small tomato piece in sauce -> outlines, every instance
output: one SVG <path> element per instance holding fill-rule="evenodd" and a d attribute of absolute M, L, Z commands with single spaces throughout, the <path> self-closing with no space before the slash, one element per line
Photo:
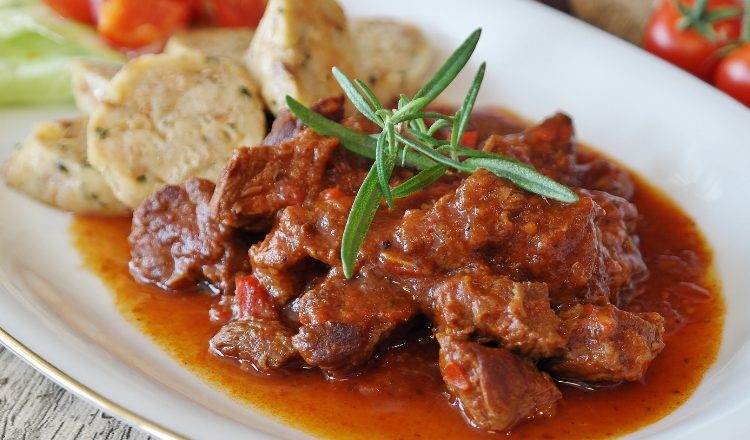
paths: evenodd
<path fill-rule="evenodd" d="M 240 319 L 252 318 L 273 320 L 278 319 L 279 315 L 271 297 L 267 291 L 260 283 L 256 277 L 252 275 L 240 275 L 235 278 L 236 287 L 235 294 L 236 302 Z"/>
<path fill-rule="evenodd" d="M 345 193 L 338 188 L 332 187 L 322 191 L 321 196 L 322 199 L 327 201 L 330 200 L 334 200 L 341 199 L 347 197 Z"/>
<path fill-rule="evenodd" d="M 98 22 L 97 29 L 102 36 L 116 46 L 124 48 L 135 49 L 164 42 L 171 35 L 188 24 L 194 7 L 193 1 L 187 0 L 153 0 L 145 4 L 128 0 L 105 0 L 98 6 Z"/>
<path fill-rule="evenodd" d="M 671 63 L 705 80 L 710 82 L 719 60 L 716 51 L 739 37 L 741 25 L 741 18 L 737 16 L 706 23 L 712 29 L 714 37 L 713 41 L 693 27 L 681 30 L 680 23 L 686 18 L 677 7 L 674 0 L 662 0 L 653 13 L 647 25 L 642 46 L 650 52 Z M 709 0 L 704 15 L 722 8 L 738 8 L 742 5 L 736 0 Z M 692 8 L 696 0 L 680 0 L 684 6 Z"/>
<path fill-rule="evenodd" d="M 92 6 L 90 0 L 44 0 L 44 3 L 64 17 L 80 22 L 90 24 L 95 24 L 95 17 L 92 10 Z"/>
<path fill-rule="evenodd" d="M 746 43 L 725 57 L 719 64 L 714 80 L 714 84 L 723 91 L 750 108 L 750 43 Z"/>
<path fill-rule="evenodd" d="M 226 27 L 257 27 L 258 24 L 265 10 L 267 0 L 212 0 L 213 10 L 217 23 Z"/>

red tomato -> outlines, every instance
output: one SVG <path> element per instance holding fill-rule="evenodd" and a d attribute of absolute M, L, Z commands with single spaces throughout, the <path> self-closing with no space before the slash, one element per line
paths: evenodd
<path fill-rule="evenodd" d="M 256 27 L 258 24 L 264 12 L 267 0 L 212 0 L 215 17 L 218 23 L 223 26 L 230 27 Z"/>
<path fill-rule="evenodd" d="M 707 81 L 711 80 L 719 60 L 716 51 L 727 43 L 737 39 L 740 33 L 741 17 L 735 17 L 717 21 L 710 24 L 716 36 L 716 41 L 711 42 L 706 37 L 693 27 L 683 30 L 679 28 L 679 23 L 684 17 L 675 5 L 675 0 L 662 0 L 649 20 L 644 37 L 643 46 L 648 51 Z M 738 0 L 709 0 L 706 12 L 727 7 L 742 7 Z M 692 7 L 695 0 L 680 0 L 684 5 Z"/>
<path fill-rule="evenodd" d="M 104 0 L 98 7 L 98 22 L 97 29 L 102 36 L 118 47 L 129 48 L 138 48 L 163 42 L 176 31 L 186 26 L 193 11 L 193 0 L 150 0 L 147 7 L 143 3 L 130 0 Z"/>
<path fill-rule="evenodd" d="M 44 2 L 62 16 L 81 22 L 89 24 L 95 24 L 95 19 L 91 7 L 90 0 L 44 0 Z"/>
<path fill-rule="evenodd" d="M 750 108 L 750 43 L 746 43 L 732 52 L 721 61 L 717 69 L 714 80 L 714 84 L 720 89 L 746 105 Z"/>

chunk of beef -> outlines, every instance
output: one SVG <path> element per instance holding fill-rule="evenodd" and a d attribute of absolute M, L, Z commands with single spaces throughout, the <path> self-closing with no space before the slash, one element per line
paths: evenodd
<path fill-rule="evenodd" d="M 156 284 L 165 289 L 174 290 L 194 288 L 200 283 L 206 281 L 225 293 L 232 293 L 234 284 L 233 277 L 236 272 L 248 270 L 247 245 L 237 235 L 234 229 L 215 223 L 210 217 L 208 204 L 214 188 L 213 183 L 200 179 L 192 179 L 179 186 L 166 186 L 143 202 L 134 212 L 129 240 L 131 248 L 130 271 L 138 281 Z"/>
<path fill-rule="evenodd" d="M 281 208 L 302 203 L 307 199 L 316 196 L 320 189 L 320 184 L 331 155 L 338 145 L 338 139 L 327 137 L 321 137 L 308 128 L 295 137 L 277 146 L 265 146 L 238 149 L 223 170 L 210 203 L 211 213 L 215 220 L 224 225 L 257 230 L 263 230 L 269 227 L 272 216 Z"/>
<path fill-rule="evenodd" d="M 627 298 L 632 291 L 636 283 L 645 279 L 648 275 L 648 269 L 642 257 L 638 244 L 639 239 L 636 233 L 638 218 L 638 212 L 635 205 L 622 198 L 600 191 L 579 190 L 580 194 L 590 197 L 604 210 L 604 214 L 598 218 L 596 224 L 600 231 L 604 254 L 603 259 L 607 275 L 610 293 L 610 302 L 616 305 L 627 302 Z"/>
<path fill-rule="evenodd" d="M 634 193 L 635 185 L 632 179 L 625 170 L 609 160 L 605 159 L 597 159 L 577 166 L 578 177 L 578 185 L 583 188 L 594 190 L 603 191 L 630 201 Z"/>
<path fill-rule="evenodd" d="M 213 351 L 221 356 L 234 358 L 244 362 L 248 362 L 259 371 L 268 372 L 278 369 L 297 359 L 298 355 L 292 343 L 292 332 L 280 322 L 275 320 L 264 320 L 252 318 L 231 322 L 223 326 L 220 330 L 210 341 L 210 346 Z"/>
<path fill-rule="evenodd" d="M 561 332 L 568 337 L 568 349 L 565 355 L 551 360 L 545 366 L 553 375 L 562 378 L 594 382 L 640 381 L 651 362 L 663 348 L 664 319 L 657 313 L 650 312 L 635 314 L 621 310 L 612 305 L 600 306 L 587 304 L 575 306 L 559 313 L 563 321 Z"/>
<path fill-rule="evenodd" d="M 539 417 L 550 417 L 554 415 L 556 403 L 562 396 L 548 375 L 537 370 L 532 363 L 515 355 L 506 349 L 485 347 L 477 343 L 460 341 L 444 334 L 439 334 L 441 373 L 450 392 L 457 397 L 465 414 L 472 423 L 479 428 L 491 431 L 507 431 L 521 420 Z"/>
<path fill-rule="evenodd" d="M 282 109 L 274 120 L 271 129 L 263 141 L 263 145 L 275 146 L 294 137 L 305 128 L 305 125 L 300 121 L 287 109 Z M 324 98 L 314 104 L 310 109 L 333 121 L 339 122 L 342 120 L 344 112 L 344 99 L 343 94 L 339 96 Z"/>
<path fill-rule="evenodd" d="M 384 251 L 384 260 L 419 261 L 419 266 L 425 274 L 460 269 L 468 264 L 481 265 L 489 263 L 495 271 L 519 281 L 547 282 L 551 301 L 554 306 L 577 301 L 606 300 L 609 294 L 601 236 L 595 222 L 604 212 L 591 198 L 584 196 L 576 203 L 563 204 L 530 194 L 484 170 L 479 170 L 464 180 L 454 193 L 449 193 L 428 209 L 408 211 L 395 233 L 392 247 Z"/>
<path fill-rule="evenodd" d="M 560 353 L 565 345 L 565 341 L 558 332 L 560 320 L 550 306 L 547 287 L 544 283 L 513 282 L 508 277 L 496 275 L 484 270 L 482 271 L 463 271 L 438 284 L 430 292 L 434 319 L 443 332 L 465 339 L 473 335 L 489 337 L 499 341 L 506 348 L 515 350 L 535 358 L 550 357 Z"/>
<path fill-rule="evenodd" d="M 370 360 L 376 348 L 406 326 L 418 311 L 418 307 L 407 291 L 365 268 L 354 279 L 346 280 L 336 271 L 322 283 L 307 292 L 300 298 L 299 311 L 299 320 L 302 325 L 293 339 L 294 346 L 308 364 L 320 367 L 332 376 L 344 376 L 360 369 Z"/>
<path fill-rule="evenodd" d="M 536 126 L 530 128 L 521 133 L 502 136 L 492 136 L 484 143 L 483 150 L 504 155 L 532 165 L 541 173 L 557 181 L 570 186 L 577 186 L 576 157 L 576 145 L 571 117 L 558 113 Z"/>
<path fill-rule="evenodd" d="M 340 266 L 339 256 L 341 239 L 353 198 L 344 196 L 335 198 L 322 198 L 311 206 L 290 206 L 281 212 L 272 231 L 266 236 L 265 240 L 252 246 L 250 250 L 250 258 L 255 275 L 279 305 L 283 305 L 303 291 L 306 283 L 317 274 L 314 269 L 317 261 L 328 266 Z"/>

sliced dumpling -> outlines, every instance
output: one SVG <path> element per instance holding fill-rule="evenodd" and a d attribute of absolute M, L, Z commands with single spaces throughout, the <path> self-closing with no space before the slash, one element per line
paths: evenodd
<path fill-rule="evenodd" d="M 319 99 L 342 93 L 332 74 L 330 69 L 335 65 L 351 76 L 357 76 L 355 46 L 350 35 L 345 15 L 335 0 L 323 0 L 314 2 L 314 7 L 308 0 L 270 0 L 246 56 L 246 64 L 254 78 L 261 86 L 261 93 L 267 105 L 275 115 L 285 106 L 285 96 L 290 95 L 306 105 L 311 105 Z"/>
<path fill-rule="evenodd" d="M 209 56 L 225 57 L 244 65 L 244 55 L 249 46 L 254 34 L 254 30 L 247 28 L 206 28 L 186 31 L 173 35 L 168 41 L 165 48 L 165 52 L 172 53 L 178 53 L 186 51 L 195 50 L 199 51 Z"/>
<path fill-rule="evenodd" d="M 145 55 L 131 61 L 122 68 L 111 81 L 111 96 L 92 113 L 88 126 L 88 154 L 90 162 L 100 171 L 120 200 L 130 207 L 134 207 L 165 184 L 179 184 L 191 177 L 200 177 L 214 181 L 225 163 L 238 146 L 255 146 L 261 142 L 266 132 L 266 118 L 255 85 L 245 69 L 228 60 L 204 55 L 197 52 L 187 52 L 179 54 Z"/>
<path fill-rule="evenodd" d="M 70 67 L 72 82 L 73 93 L 76 105 L 81 112 L 85 114 L 90 114 L 100 102 L 107 100 L 111 92 L 110 81 L 123 65 L 118 63 L 85 59 L 81 59 L 70 62 Z"/>
<path fill-rule="evenodd" d="M 430 70 L 433 58 L 431 46 L 419 28 L 408 24 L 393 21 L 374 19 L 365 19 L 351 21 L 351 31 L 358 53 L 361 79 L 372 89 L 379 100 L 384 103 L 389 103 L 401 94 L 412 95 L 420 88 Z"/>
<path fill-rule="evenodd" d="M 113 214 L 123 214 L 129 212 L 128 208 L 117 199 L 100 173 L 86 161 L 86 118 L 79 118 L 38 124 L 19 149 L 15 151 L 6 165 L 5 176 L 8 185 L 40 201 L 63 210 L 82 213 Z"/>

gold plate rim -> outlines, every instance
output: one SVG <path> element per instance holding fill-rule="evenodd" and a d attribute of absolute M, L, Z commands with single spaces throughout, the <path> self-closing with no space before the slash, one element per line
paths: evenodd
<path fill-rule="evenodd" d="M 144 431 L 161 439 L 170 440 L 186 440 L 186 438 L 120 405 L 92 390 L 58 368 L 30 349 L 0 326 L 0 342 L 10 351 L 22 359 L 28 364 L 70 392 L 105 411 Z"/>

